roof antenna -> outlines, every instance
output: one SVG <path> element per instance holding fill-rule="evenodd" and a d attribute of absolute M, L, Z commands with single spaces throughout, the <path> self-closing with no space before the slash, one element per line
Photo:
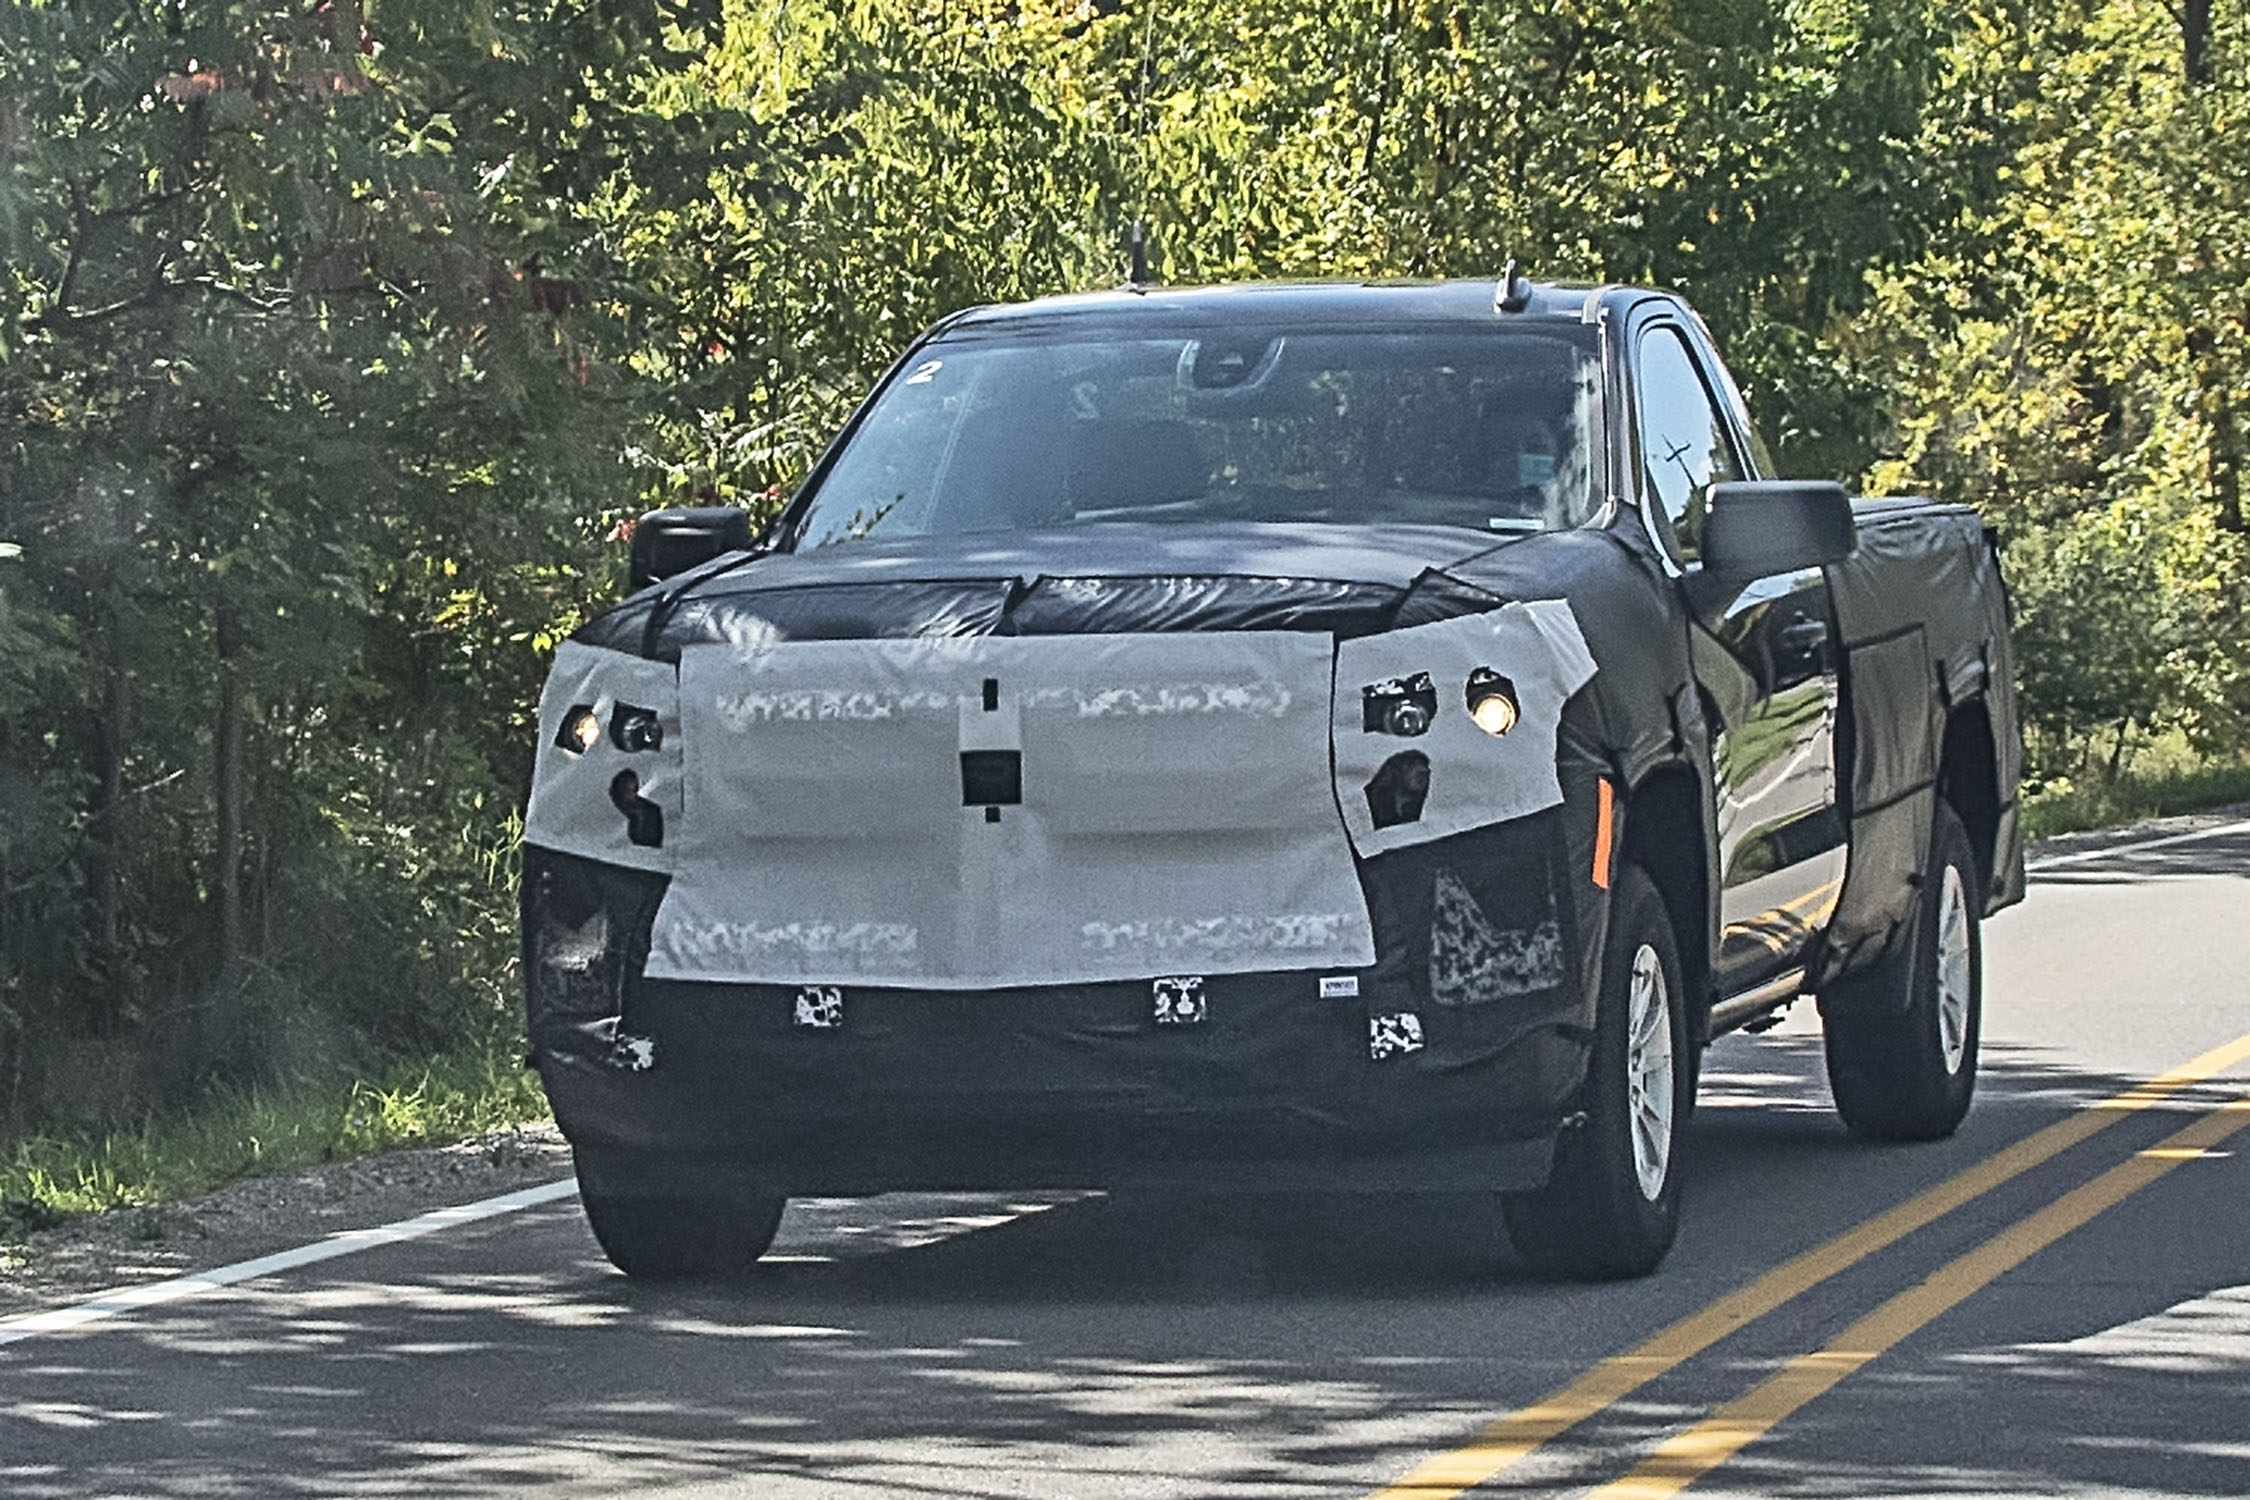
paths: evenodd
<path fill-rule="evenodd" d="M 1519 270 L 1518 263 L 1512 256 L 1506 263 L 1495 299 L 1495 311 L 1507 313 L 1523 312 L 1529 305 L 1533 294 L 1532 284 Z"/>
<path fill-rule="evenodd" d="M 1154 37 L 1160 0 L 1146 0 L 1147 12 L 1144 28 L 1142 65 L 1138 82 L 1134 136 L 1135 159 L 1138 175 L 1135 196 L 1135 212 L 1129 230 L 1129 265 L 1127 287 L 1136 290 L 1145 289 L 1154 284 L 1147 257 L 1146 203 L 1148 187 L 1148 161 L 1147 144 L 1153 64 Z"/>

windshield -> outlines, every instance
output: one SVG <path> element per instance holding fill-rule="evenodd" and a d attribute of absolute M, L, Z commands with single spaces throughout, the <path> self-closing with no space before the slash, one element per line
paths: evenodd
<path fill-rule="evenodd" d="M 818 485 L 795 532 L 802 547 L 857 538 L 1008 531 L 1113 521 L 1180 522 L 1236 521 L 1435 524 L 1509 535 L 1577 526 L 1596 509 L 1593 457 L 1598 365 L 1592 337 L 1512 329 L 1232 329 L 1150 337 L 1107 333 L 962 337 L 933 343 L 883 391 Z"/>

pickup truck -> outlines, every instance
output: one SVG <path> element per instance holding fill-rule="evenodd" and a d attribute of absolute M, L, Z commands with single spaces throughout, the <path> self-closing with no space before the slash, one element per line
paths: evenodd
<path fill-rule="evenodd" d="M 1126 289 L 961 312 L 909 347 L 762 536 L 735 510 L 651 512 L 634 537 L 635 592 L 560 645 L 541 703 L 521 889 L 530 1040 L 599 1240 L 619 1268 L 645 1278 L 731 1275 L 764 1253 L 788 1196 L 1040 1186 L 1497 1193 L 1520 1259 L 1545 1274 L 1616 1278 L 1654 1269 L 1674 1239 L 1699 1059 L 1709 1040 L 1817 996 L 1835 1102 L 1852 1132 L 1881 1140 L 1946 1136 L 1971 1102 L 1981 1006 L 1979 919 L 2023 893 L 2016 793 L 2021 757 L 2002 580 L 1992 539 L 1971 511 L 1915 499 L 1852 501 L 1838 484 L 1779 479 L 1698 316 L 1664 291 L 1534 284 L 1511 271 L 1497 282 Z"/>

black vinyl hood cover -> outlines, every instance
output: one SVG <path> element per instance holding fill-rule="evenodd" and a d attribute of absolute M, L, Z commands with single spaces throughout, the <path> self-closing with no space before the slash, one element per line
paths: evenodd
<path fill-rule="evenodd" d="M 1447 576 L 1443 570 L 1508 545 L 1510 540 L 1454 527 L 1251 523 L 1186 526 L 1140 523 L 1101 523 L 1054 530 L 857 541 L 804 552 L 731 557 L 642 593 L 580 628 L 576 641 L 674 662 L 681 647 L 763 636 L 797 640 L 1229 630 L 1314 630 L 1346 638 L 1497 607 L 1506 599 Z"/>

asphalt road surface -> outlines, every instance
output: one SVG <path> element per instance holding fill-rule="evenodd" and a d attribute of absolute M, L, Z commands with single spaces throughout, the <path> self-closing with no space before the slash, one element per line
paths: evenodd
<path fill-rule="evenodd" d="M 1988 925 L 1985 1070 L 1976 1108 L 1955 1140 L 1874 1148 L 1847 1139 L 1829 1108 L 1809 1005 L 1767 1036 L 1726 1038 L 1710 1054 L 1680 1243 L 1655 1277 L 1613 1286 L 1554 1285 L 1508 1271 L 1492 1206 L 1458 1199 L 1160 1203 L 1084 1197 L 919 1197 L 793 1205 L 772 1259 L 743 1287 L 676 1291 L 631 1284 L 603 1262 L 569 1195 L 314 1250 L 326 1258 L 230 1271 L 174 1300 L 0 1324 L 0 1496 L 662 1494 L 771 1497 L 1568 1495 L 2250 1496 L 2250 876 L 2250 824 L 2188 840 L 2047 858 L 2026 903 Z"/>

